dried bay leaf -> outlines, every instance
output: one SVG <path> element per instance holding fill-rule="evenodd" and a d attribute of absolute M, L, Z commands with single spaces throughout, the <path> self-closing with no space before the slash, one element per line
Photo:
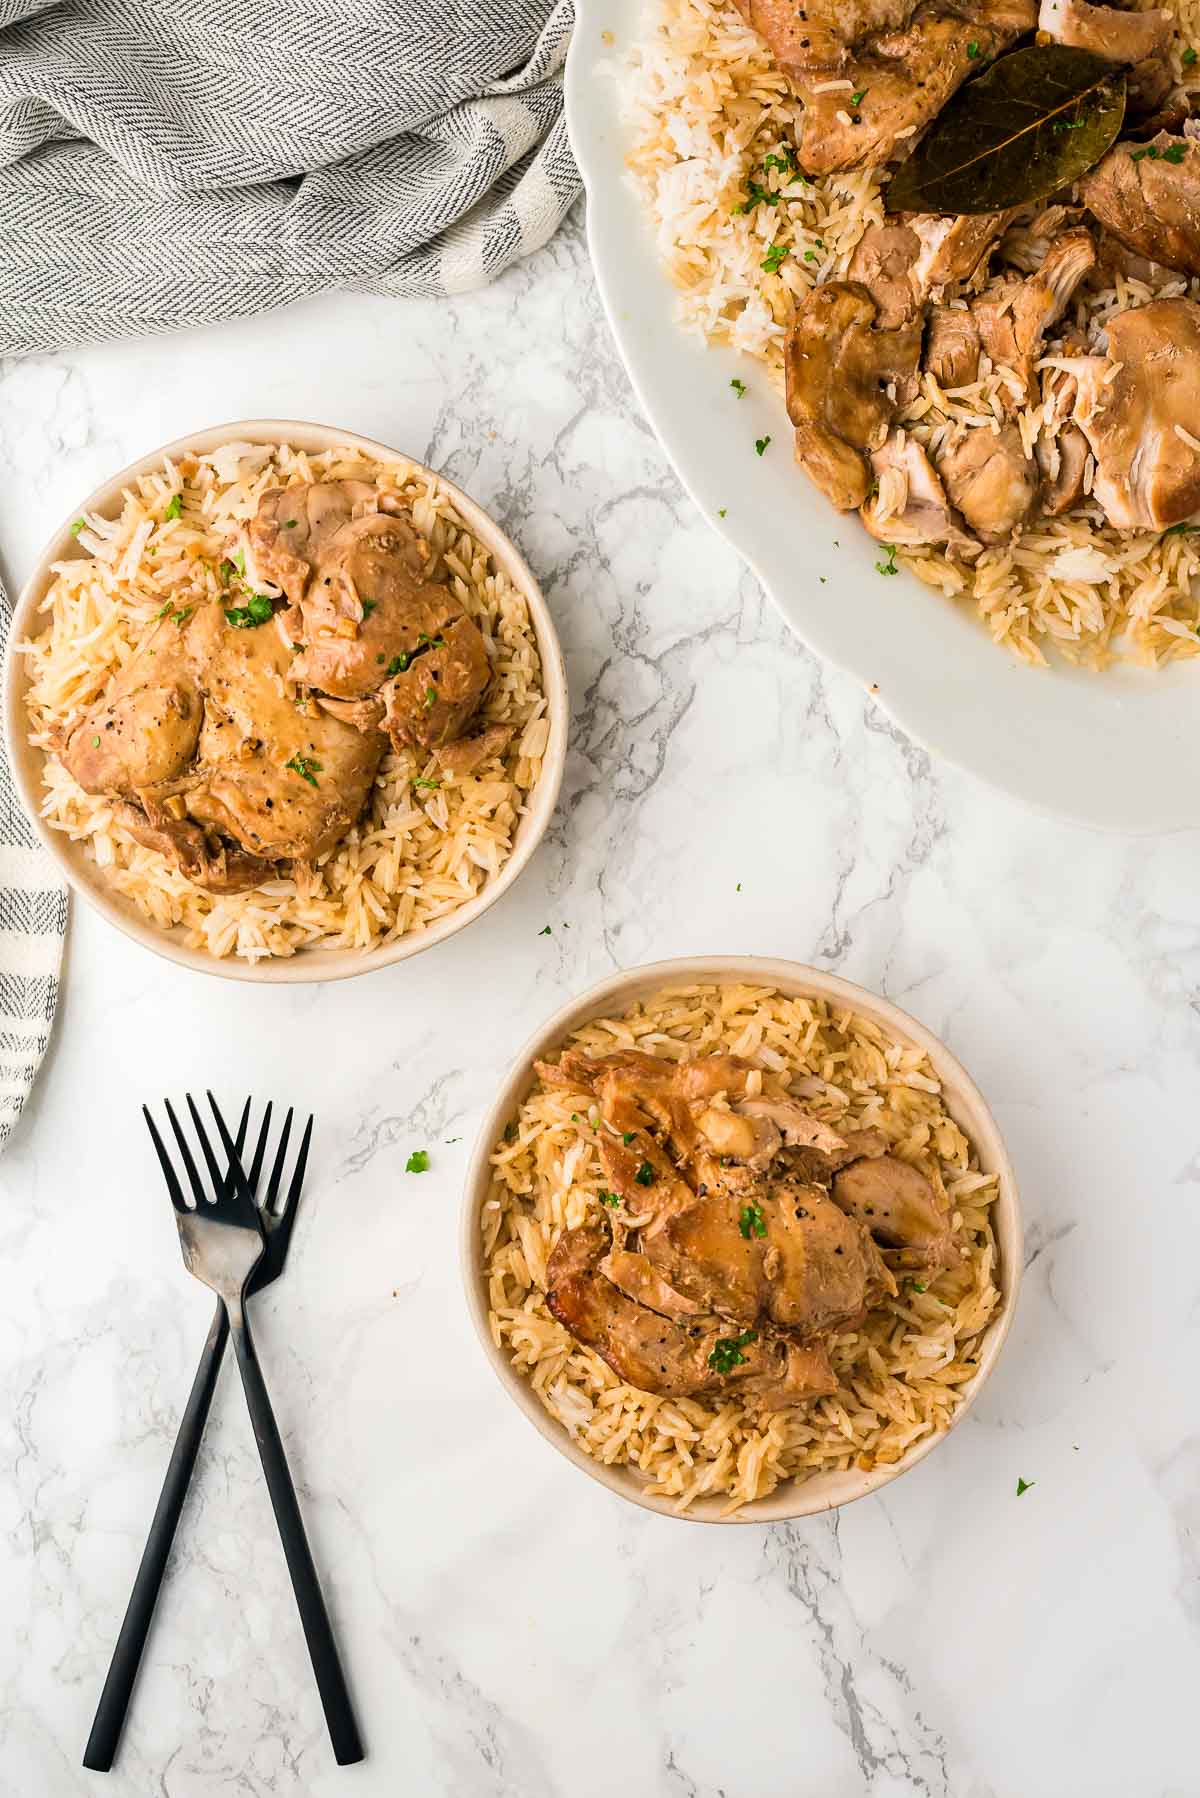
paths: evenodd
<path fill-rule="evenodd" d="M 1088 51 L 1057 44 L 1036 45 L 999 59 L 987 73 L 957 91 L 910 159 L 902 165 L 884 191 L 887 210 L 969 215 L 1002 210 L 1046 198 L 1076 180 L 1101 160 L 1117 137 L 1125 117 L 1126 69 Z"/>

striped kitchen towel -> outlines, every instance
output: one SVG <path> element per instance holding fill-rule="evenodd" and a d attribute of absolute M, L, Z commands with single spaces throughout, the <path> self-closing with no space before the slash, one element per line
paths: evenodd
<path fill-rule="evenodd" d="M 68 912 L 67 892 L 19 805 L 6 755 L 0 749 L 0 1151 L 4 1147 L 19 1118 L 43 1058 L 54 1019 Z M 0 666 L 4 656 L 10 621 L 10 608 L 4 589 L 0 584 Z"/>
<path fill-rule="evenodd" d="M 478 287 L 548 240 L 580 189 L 563 118 L 562 68 L 573 23 L 573 0 L 456 0 L 449 7 L 416 0 L 0 0 L 0 354 L 17 354 L 246 316 L 335 287 L 391 296 L 436 295 Z"/>

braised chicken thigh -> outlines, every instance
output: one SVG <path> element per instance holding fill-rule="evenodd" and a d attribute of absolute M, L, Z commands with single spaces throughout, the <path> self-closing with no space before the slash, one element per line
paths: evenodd
<path fill-rule="evenodd" d="M 477 711 L 491 678 L 483 636 L 436 567 L 429 547 L 395 498 L 362 481 L 348 480 L 296 484 L 264 494 L 246 532 L 246 558 L 221 564 L 227 588 L 219 600 L 166 608 L 100 700 L 67 730 L 62 746 L 63 762 L 86 792 L 112 795 L 121 821 L 135 839 L 173 858 L 188 878 L 215 891 L 236 891 L 328 855 L 363 812 L 388 745 L 425 749 L 458 745 Z M 463 742 L 462 766 L 470 766 L 470 745 Z"/>
<path fill-rule="evenodd" d="M 787 1094 L 762 1093 L 762 1072 L 738 1057 L 714 1054 L 676 1064 L 630 1050 L 592 1059 L 571 1051 L 536 1069 L 545 1084 L 587 1093 L 599 1106 L 607 1220 L 565 1231 L 548 1259 L 546 1300 L 553 1315 L 631 1383 L 653 1393 L 709 1395 L 732 1390 L 767 1411 L 834 1388 L 827 1343 L 897 1289 L 888 1258 L 897 1266 L 949 1267 L 956 1259 L 950 1223 L 932 1187 L 918 1170 L 888 1154 L 886 1140 L 875 1130 L 841 1135 Z M 860 1168 L 871 1170 L 858 1184 L 852 1178 Z"/>

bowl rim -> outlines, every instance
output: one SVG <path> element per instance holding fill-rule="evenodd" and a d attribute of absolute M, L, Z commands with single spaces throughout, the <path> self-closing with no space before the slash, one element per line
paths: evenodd
<path fill-rule="evenodd" d="M 951 1051 L 927 1028 L 891 1002 L 842 977 L 784 957 L 707 955 L 661 960 L 611 974 L 562 1006 L 528 1038 L 511 1064 L 481 1123 L 464 1185 L 459 1228 L 460 1265 L 468 1311 L 484 1353 L 501 1385 L 542 1437 L 583 1472 L 623 1500 L 678 1521 L 712 1524 L 766 1524 L 822 1514 L 877 1492 L 925 1459 L 961 1424 L 994 1369 L 1012 1323 L 1023 1271 L 1023 1229 L 1017 1180 L 999 1128 L 979 1088 Z M 500 1131 L 533 1083 L 532 1060 L 553 1051 L 580 1024 L 663 987 L 703 982 L 761 984 L 842 1002 L 927 1053 L 946 1090 L 943 1095 L 952 1117 L 969 1120 L 969 1136 L 983 1166 L 1000 1176 L 995 1216 L 999 1255 L 1000 1308 L 984 1332 L 978 1371 L 962 1388 L 963 1400 L 946 1430 L 916 1443 L 896 1464 L 867 1473 L 857 1470 L 783 1482 L 766 1498 L 752 1502 L 734 1515 L 723 1515 L 724 1498 L 703 1498 L 681 1514 L 667 1497 L 650 1495 L 632 1469 L 605 1465 L 587 1455 L 539 1402 L 533 1389 L 491 1337 L 478 1219 L 490 1189 L 490 1151 Z"/>
<path fill-rule="evenodd" d="M 324 983 L 353 977 L 401 962 L 441 943 L 473 923 L 515 884 L 539 845 L 553 816 L 564 774 L 570 705 L 565 666 L 550 608 L 524 556 L 496 521 L 451 479 L 410 455 L 357 432 L 302 419 L 256 418 L 203 427 L 150 450 L 104 481 L 74 506 L 46 542 L 13 607 L 5 659 L 3 701 L 5 751 L 24 813 L 70 887 L 125 936 L 177 965 L 213 977 L 262 984 Z M 43 752 L 27 741 L 25 697 L 29 683 L 27 659 L 18 653 L 16 644 L 37 634 L 38 608 L 52 577 L 52 565 L 77 551 L 70 524 L 85 510 L 106 511 L 134 479 L 157 468 L 165 458 L 211 451 L 231 441 L 284 444 L 312 453 L 343 445 L 384 462 L 400 462 L 437 481 L 491 557 L 526 598 L 538 646 L 550 732 L 539 781 L 530 794 L 508 858 L 493 880 L 455 911 L 394 942 L 366 951 L 326 946 L 253 962 L 211 956 L 180 941 L 181 926 L 166 931 L 143 920 L 129 900 L 107 889 L 84 844 L 51 829 L 41 815 Z"/>

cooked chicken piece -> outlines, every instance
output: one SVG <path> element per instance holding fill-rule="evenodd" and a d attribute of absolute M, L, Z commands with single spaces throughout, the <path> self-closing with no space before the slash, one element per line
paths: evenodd
<path fill-rule="evenodd" d="M 621 1379 L 642 1391 L 679 1397 L 732 1395 L 765 1411 L 779 1410 L 837 1390 L 824 1344 L 804 1348 L 770 1330 L 733 1330 L 725 1320 L 705 1317 L 676 1322 L 635 1301 L 606 1277 L 603 1269 L 609 1250 L 609 1235 L 602 1226 L 582 1226 L 564 1234 L 552 1252 L 547 1265 L 547 1307 L 572 1335 L 598 1353 Z"/>
<path fill-rule="evenodd" d="M 745 1117 L 770 1123 L 775 1127 L 786 1147 L 812 1149 L 828 1157 L 836 1156 L 846 1151 L 847 1139 L 811 1115 L 796 1100 L 764 1097 L 746 1097 L 737 1102 L 736 1110 Z"/>
<path fill-rule="evenodd" d="M 386 726 L 396 747 L 434 748 L 460 736 L 476 713 L 490 679 L 491 670 L 483 637 L 473 621 L 463 616 L 439 633 L 431 645 L 403 671 L 396 674 L 385 689 Z"/>
<path fill-rule="evenodd" d="M 960 1258 L 953 1241 L 952 1218 L 941 1206 L 931 1183 L 916 1169 L 896 1157 L 888 1155 L 879 1158 L 859 1160 L 837 1174 L 833 1182 L 832 1195 L 834 1203 L 865 1228 L 884 1247 L 895 1252 L 898 1266 L 936 1271 L 956 1265 Z"/>
<path fill-rule="evenodd" d="M 644 1236 L 644 1253 L 672 1289 L 695 1301 L 703 1310 L 747 1325 L 784 1327 L 802 1339 L 857 1323 L 868 1307 L 891 1288 L 889 1276 L 868 1232 L 841 1210 L 822 1188 L 787 1179 L 758 1184 L 751 1204 L 744 1203 L 744 1194 L 711 1193 L 670 1218 L 663 1230 Z"/>
<path fill-rule="evenodd" d="M 353 699 L 372 694 L 465 613 L 447 583 L 431 581 L 428 548 L 407 519 L 374 511 L 343 525 L 327 544 L 302 602 L 304 649 L 293 670 L 295 680 L 338 697 Z"/>
<path fill-rule="evenodd" d="M 869 225 L 851 258 L 847 279 L 865 286 L 876 306 L 876 324 L 883 329 L 893 329 L 909 324 L 918 312 L 918 300 L 911 275 L 920 247 L 919 238 L 906 224 Z"/>
<path fill-rule="evenodd" d="M 1096 249 L 1090 233 L 1080 227 L 1063 235 L 1050 248 L 1039 270 L 1022 280 L 1010 280 L 974 299 L 972 309 L 983 347 L 993 363 L 1011 370 L 1016 378 L 1016 390 L 1008 395 L 1011 410 L 1027 403 L 1035 383 L 1035 367 L 1045 332 L 1062 318 L 1079 283 L 1096 265 Z"/>
<path fill-rule="evenodd" d="M 1056 42 L 1087 50 L 1116 62 L 1135 64 L 1167 50 L 1173 31 L 1173 15 L 1165 9 L 1142 11 L 1119 10 L 1115 5 L 1089 4 L 1087 0 L 1041 0 L 1037 29 Z"/>
<path fill-rule="evenodd" d="M 1082 431 L 1072 421 L 1078 391 L 1077 380 L 1068 371 L 1059 368 L 1045 370 L 1042 377 L 1043 423 L 1035 448 L 1042 481 L 1039 507 L 1047 516 L 1060 516 L 1083 498 L 1089 449 Z"/>
<path fill-rule="evenodd" d="M 950 439 L 938 457 L 938 469 L 950 498 L 972 531 L 986 543 L 1005 542 L 1030 514 L 1038 492 L 1038 470 L 1035 461 L 1025 454 L 1020 433 L 1015 424 L 1007 422 L 997 433 L 988 428 L 971 428 Z"/>
<path fill-rule="evenodd" d="M 1161 265 L 1192 275 L 1200 274 L 1200 144 L 1190 138 L 1173 138 L 1161 133 L 1148 145 L 1117 144 L 1080 185 L 1081 198 L 1106 229 L 1132 250 Z"/>
<path fill-rule="evenodd" d="M 786 69 L 827 69 L 839 67 L 854 48 L 875 35 L 907 26 L 921 0 L 808 0 L 801 6 L 794 0 L 734 0 L 740 12 L 766 41 L 778 63 Z"/>
<path fill-rule="evenodd" d="M 811 175 L 857 166 L 877 166 L 905 154 L 965 79 L 1034 26 L 1036 0 L 957 0 L 957 5 L 928 0 L 911 15 L 908 25 L 861 40 L 852 60 L 838 67 L 833 78 L 825 67 L 808 72 L 791 66 L 786 70 L 805 104 L 798 146 L 800 164 Z M 829 87 L 830 78 L 841 79 L 845 86 Z"/>
<path fill-rule="evenodd" d="M 122 801 L 113 807 L 115 819 L 135 841 L 175 862 L 185 878 L 215 894 L 226 895 L 254 888 L 278 873 L 273 864 L 222 843 L 214 844 L 198 825 L 174 819 L 153 806 L 155 821 L 138 805 Z"/>
<path fill-rule="evenodd" d="M 952 390 L 972 385 L 978 377 L 981 343 L 977 324 L 970 310 L 959 308 L 935 307 L 930 316 L 925 354 L 925 366 L 943 389 Z"/>
<path fill-rule="evenodd" d="M 1092 494 L 1104 508 L 1110 523 L 1119 530 L 1161 530 L 1190 519 L 1200 510 L 1200 392 L 1200 306 L 1186 299 L 1165 299 L 1117 315 L 1108 324 L 1109 356 L 1076 358 L 1069 366 L 1079 385 L 1074 417 L 1087 439 L 1097 465 Z"/>
<path fill-rule="evenodd" d="M 978 550 L 954 520 L 943 484 L 920 445 L 898 428 L 871 458 L 878 489 L 861 510 L 862 521 L 870 534 L 883 543 L 910 546 L 940 543 Z"/>
<path fill-rule="evenodd" d="M 346 480 L 304 484 L 266 492 L 246 530 L 256 576 L 279 587 L 293 604 L 299 604 L 313 572 L 329 540 L 350 520 L 356 509 L 375 505 L 377 489 L 361 481 Z"/>
<path fill-rule="evenodd" d="M 884 390 L 885 383 L 910 380 L 915 374 L 920 355 L 921 331 L 918 322 L 892 332 L 875 329 L 876 305 L 864 287 L 855 283 L 834 283 L 814 290 L 799 309 L 785 352 L 788 412 L 796 431 L 796 458 L 821 491 L 842 511 L 860 507 L 866 500 L 871 479 L 866 454 L 883 444 L 895 406 Z"/>
<path fill-rule="evenodd" d="M 512 726 L 502 724 L 487 727 L 476 736 L 461 738 L 452 743 L 440 746 L 435 752 L 439 764 L 445 772 L 458 777 L 464 777 L 475 773 L 487 763 L 503 754 L 514 734 Z"/>
<path fill-rule="evenodd" d="M 601 1271 L 621 1291 L 638 1303 L 667 1317 L 690 1317 L 701 1314 L 701 1307 L 693 1300 L 674 1290 L 645 1254 L 614 1246 L 601 1263 Z"/>
<path fill-rule="evenodd" d="M 782 1142 L 781 1132 L 768 1118 L 745 1116 L 738 1110 L 706 1106 L 695 1120 L 708 1154 L 744 1161 L 755 1170 L 767 1167 Z"/>
<path fill-rule="evenodd" d="M 1114 5 L 1094 5 L 1085 0 L 1041 0 L 1038 30 L 1056 42 L 1093 52 L 1116 63 L 1130 64 L 1128 102 L 1134 112 L 1152 110 L 1163 103 L 1173 84 L 1167 54 L 1174 28 L 1173 14 L 1164 9 L 1137 11 L 1120 10 Z"/>
<path fill-rule="evenodd" d="M 177 776 L 193 757 L 203 718 L 203 700 L 197 674 L 204 653 L 196 654 L 193 632 L 197 619 L 193 609 L 181 619 L 177 612 L 154 623 L 130 660 L 111 683 L 100 701 L 71 727 L 62 749 L 62 762 L 88 794 L 113 793 L 132 800 L 140 789 Z"/>
<path fill-rule="evenodd" d="M 236 630 L 226 627 L 219 606 L 207 606 L 197 614 L 197 624 L 208 628 L 212 646 L 204 664 L 205 716 L 197 747 L 199 759 L 185 802 L 189 816 L 268 860 L 314 861 L 333 847 L 362 813 L 386 745 L 378 731 L 368 735 L 310 705 L 301 710 L 289 694 L 290 651 L 273 628 Z"/>
<path fill-rule="evenodd" d="M 1010 210 L 985 214 L 956 216 L 918 215 L 908 218 L 908 226 L 919 240 L 919 250 L 912 269 L 913 287 L 921 298 L 937 295 L 949 284 L 969 280 L 1008 225 L 1014 213 Z"/>

